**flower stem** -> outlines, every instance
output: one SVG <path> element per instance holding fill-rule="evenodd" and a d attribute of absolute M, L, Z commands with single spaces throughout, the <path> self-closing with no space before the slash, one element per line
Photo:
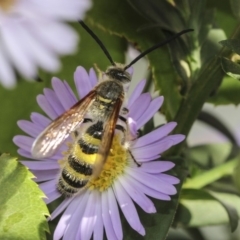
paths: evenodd
<path fill-rule="evenodd" d="M 197 79 L 193 83 L 191 87 L 181 103 L 180 107 L 174 119 L 178 124 L 174 131 L 176 133 L 181 133 L 187 136 L 192 126 L 199 114 L 204 104 L 207 100 L 213 91 L 214 92 L 218 88 L 225 74 L 221 67 L 220 58 L 215 56 L 206 64 L 202 68 Z M 184 143 L 179 144 L 168 152 L 167 155 L 178 155 L 181 151 L 184 145 Z M 224 47 L 223 47 L 219 53 L 220 56 L 228 57 L 232 52 Z M 240 38 L 240 24 L 236 29 L 234 33 L 231 38 Z"/>

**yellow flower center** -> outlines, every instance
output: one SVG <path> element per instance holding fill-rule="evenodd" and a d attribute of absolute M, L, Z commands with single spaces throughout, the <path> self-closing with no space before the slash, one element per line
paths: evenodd
<path fill-rule="evenodd" d="M 0 0 L 0 8 L 4 11 L 6 12 L 9 11 L 14 4 L 15 2 L 15 0 Z"/>
<path fill-rule="evenodd" d="M 128 151 L 121 144 L 120 136 L 116 135 L 115 135 L 113 139 L 112 147 L 108 156 L 106 162 L 100 175 L 95 179 L 89 181 L 87 185 L 88 188 L 92 190 L 96 189 L 102 192 L 109 188 L 113 183 L 117 177 L 123 173 L 125 168 L 128 163 Z"/>

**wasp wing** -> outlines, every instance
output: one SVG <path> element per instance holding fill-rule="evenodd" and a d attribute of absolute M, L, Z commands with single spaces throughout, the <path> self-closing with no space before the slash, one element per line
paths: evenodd
<path fill-rule="evenodd" d="M 120 110 L 123 102 L 123 98 L 118 98 L 114 106 L 114 110 L 107 117 L 104 126 L 101 141 L 96 158 L 93 171 L 93 177 L 95 177 L 95 178 L 99 176 L 102 170 L 104 163 L 105 163 L 112 145 L 116 124 L 118 119 Z"/>
<path fill-rule="evenodd" d="M 87 111 L 92 104 L 95 98 L 96 94 L 96 90 L 93 90 L 86 95 L 86 96 L 57 118 L 37 137 L 32 146 L 31 153 L 34 158 L 43 158 L 47 157 L 52 156 L 60 144 L 68 137 L 71 132 L 75 130 L 82 121 Z"/>

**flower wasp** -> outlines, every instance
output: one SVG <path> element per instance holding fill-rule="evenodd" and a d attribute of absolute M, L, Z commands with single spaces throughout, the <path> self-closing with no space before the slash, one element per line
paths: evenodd
<path fill-rule="evenodd" d="M 56 119 L 37 137 L 32 146 L 31 153 L 34 158 L 45 158 L 53 155 L 58 147 L 62 144 L 70 134 L 73 136 L 73 142 L 69 148 L 65 157 L 62 162 L 62 168 L 57 186 L 58 190 L 65 196 L 71 196 L 78 193 L 88 182 L 91 179 L 97 178 L 100 174 L 111 148 L 115 130 L 119 130 L 123 136 L 122 140 L 123 144 L 129 138 L 130 132 L 128 128 L 127 115 L 128 112 L 126 100 L 126 96 L 131 80 L 131 76 L 127 71 L 131 66 L 141 58 L 150 52 L 176 38 L 183 34 L 193 30 L 185 30 L 175 35 L 171 38 L 154 46 L 142 53 L 129 64 L 125 66 L 114 62 L 105 47 L 95 34 L 87 27 L 83 21 L 79 22 L 87 32 L 94 38 L 110 61 L 112 66 L 108 67 L 102 78 L 97 85 L 83 98 Z"/>

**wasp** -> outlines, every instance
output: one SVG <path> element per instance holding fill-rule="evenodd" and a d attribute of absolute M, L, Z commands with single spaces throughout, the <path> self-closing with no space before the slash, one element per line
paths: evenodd
<path fill-rule="evenodd" d="M 83 21 L 79 22 L 91 36 L 95 39 L 111 62 L 112 66 L 108 67 L 99 83 L 82 99 L 52 122 L 36 139 L 33 144 L 31 152 L 34 158 L 45 158 L 53 155 L 57 149 L 68 137 L 71 133 L 74 142 L 71 144 L 63 161 L 61 170 L 57 185 L 58 190 L 66 197 L 79 193 L 82 188 L 87 184 L 90 179 L 97 178 L 100 174 L 103 167 L 107 159 L 116 129 L 123 133 L 122 139 L 123 145 L 129 134 L 127 119 L 128 108 L 127 110 L 126 96 L 131 80 L 131 76 L 126 70 L 144 56 L 155 49 L 176 38 L 182 34 L 192 30 L 185 30 L 175 35 L 170 39 L 154 46 L 141 54 L 126 66 L 114 62 L 105 47 L 95 34 L 87 27 Z"/>

